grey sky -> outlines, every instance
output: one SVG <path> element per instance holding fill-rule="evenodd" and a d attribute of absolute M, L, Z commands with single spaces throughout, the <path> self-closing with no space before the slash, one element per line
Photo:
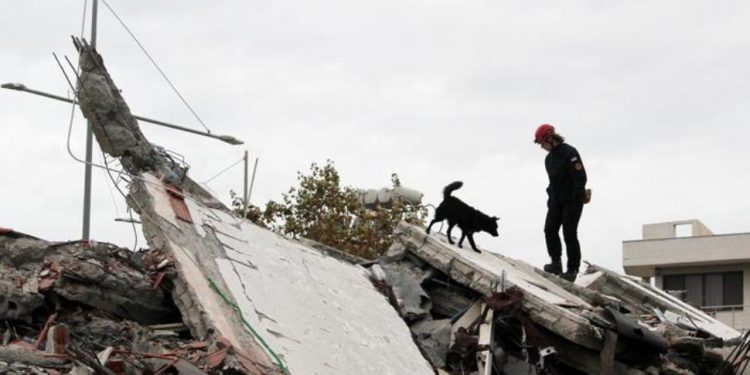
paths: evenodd
<path fill-rule="evenodd" d="M 399 172 L 404 185 L 424 192 L 428 203 L 439 204 L 441 187 L 456 179 L 466 184 L 455 194 L 484 212 L 501 217 L 499 238 L 477 235 L 478 245 L 539 265 L 546 261 L 542 230 L 545 208 L 544 151 L 530 141 L 536 125 L 549 121 L 581 152 L 595 197 L 584 211 L 580 232 L 584 259 L 621 271 L 621 240 L 638 239 L 643 223 L 698 218 L 717 233 L 750 232 L 748 127 L 750 82 L 750 4 L 739 1 L 632 1 L 628 2 L 478 1 L 182 1 L 108 0 L 215 134 L 239 136 L 260 162 L 253 202 L 277 199 L 311 163 L 334 159 L 345 184 L 369 188 L 388 186 L 390 172 Z M 2 196 L 0 224 L 51 240 L 80 238 L 83 167 L 68 156 L 65 144 L 71 106 L 3 89 L 0 93 Z M 33 88 L 65 95 L 67 85 L 50 52 L 76 57 L 69 36 L 80 34 L 83 1 L 5 1 L 0 9 L 0 33 L 5 36 L 0 56 L 0 82 L 21 82 Z M 200 127 L 104 6 L 100 5 L 98 49 L 134 113 L 192 127 Z M 195 180 L 202 181 L 242 157 L 243 148 L 147 125 L 141 125 L 150 140 L 187 156 Z M 125 202 L 108 188 L 102 171 L 95 170 L 92 237 L 131 247 L 133 229 L 112 219 L 124 216 Z M 241 190 L 241 169 L 236 167 L 210 183 L 217 196 L 228 203 L 229 189 Z M 75 155 L 83 156 L 84 123 L 77 112 L 71 146 Z"/>

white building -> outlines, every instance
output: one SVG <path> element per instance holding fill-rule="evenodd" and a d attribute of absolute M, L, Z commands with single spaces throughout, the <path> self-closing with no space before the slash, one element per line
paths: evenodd
<path fill-rule="evenodd" d="M 716 318 L 736 329 L 750 328 L 750 233 L 726 234 L 716 235 L 698 220 L 678 221 L 643 225 L 642 240 L 623 241 L 623 265 L 626 274 L 642 277 L 647 280 L 654 278 L 656 286 L 679 296 L 691 304 L 715 315 Z"/>

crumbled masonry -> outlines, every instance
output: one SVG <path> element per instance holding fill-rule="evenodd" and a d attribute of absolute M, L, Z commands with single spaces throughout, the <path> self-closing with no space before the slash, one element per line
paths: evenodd
<path fill-rule="evenodd" d="M 51 373 L 127 373 L 150 373 L 178 366 L 172 361 L 187 361 L 198 370 L 194 374 L 219 373 L 220 363 L 212 364 L 210 360 L 223 349 L 217 345 L 210 346 L 190 336 L 187 329 L 180 321 L 180 314 L 172 301 L 170 293 L 176 270 L 169 256 L 157 250 L 136 252 L 105 243 L 75 241 L 65 242 L 50 242 L 12 231 L 0 234 L 0 285 L 12 292 L 2 294 L 5 308 L 0 313 L 2 342 L 0 346 L 0 374 Z M 109 350 L 108 358 L 99 363 L 93 358 Z M 169 361 L 168 366 L 150 361 L 158 358 Z"/>
<path fill-rule="evenodd" d="M 51 242 L 0 227 L 0 374 L 154 374 L 497 375 L 543 374 L 710 375 L 740 374 L 748 362 L 750 334 L 743 335 L 697 309 L 653 287 L 593 265 L 574 284 L 522 262 L 487 251 L 478 253 L 451 246 L 444 236 L 401 222 L 390 251 L 376 262 L 368 262 L 305 239 L 291 240 L 235 216 L 231 211 L 187 176 L 187 168 L 171 158 L 169 153 L 147 141 L 104 65 L 101 56 L 83 41 L 73 39 L 82 59 L 78 96 L 82 112 L 90 122 L 102 150 L 117 158 L 131 177 L 127 204 L 139 213 L 149 250 L 133 251 L 97 241 Z M 369 201 L 381 200 L 380 193 L 369 192 Z M 406 191 L 397 194 L 417 199 Z"/>

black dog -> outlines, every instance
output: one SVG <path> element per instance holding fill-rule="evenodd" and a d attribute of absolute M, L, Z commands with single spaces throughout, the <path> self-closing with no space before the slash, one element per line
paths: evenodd
<path fill-rule="evenodd" d="M 451 196 L 452 192 L 460 188 L 464 183 L 457 181 L 450 184 L 444 188 L 443 193 L 444 198 L 436 210 L 435 217 L 431 222 L 426 230 L 428 235 L 433 224 L 447 219 L 449 225 L 447 231 L 449 243 L 454 244 L 451 235 L 451 231 L 456 224 L 462 231 L 462 235 L 458 243 L 458 247 L 462 248 L 463 241 L 467 236 L 473 251 L 480 252 L 477 248 L 473 239 L 473 234 L 478 231 L 486 231 L 494 237 L 498 236 L 497 228 L 498 230 L 497 217 L 490 217 L 468 205 L 456 197 Z"/>

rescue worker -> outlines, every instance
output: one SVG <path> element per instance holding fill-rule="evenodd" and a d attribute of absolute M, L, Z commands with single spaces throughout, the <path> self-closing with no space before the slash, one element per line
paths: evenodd
<path fill-rule="evenodd" d="M 552 262 L 544 266 L 545 271 L 559 276 L 569 281 L 573 282 L 578 274 L 581 258 L 580 246 L 577 231 L 584 203 L 588 203 L 590 199 L 590 190 L 586 190 L 587 175 L 579 153 L 575 148 L 566 143 L 564 138 L 555 132 L 555 128 L 548 124 L 542 124 L 536 129 L 534 142 L 539 144 L 548 154 L 545 159 L 545 166 L 549 179 L 549 184 L 547 188 L 548 199 L 547 204 L 548 209 L 544 227 L 545 239 L 548 253 Z M 562 246 L 559 235 L 559 230 L 562 225 L 567 257 L 567 270 L 563 273 L 561 258 L 562 252 Z"/>

